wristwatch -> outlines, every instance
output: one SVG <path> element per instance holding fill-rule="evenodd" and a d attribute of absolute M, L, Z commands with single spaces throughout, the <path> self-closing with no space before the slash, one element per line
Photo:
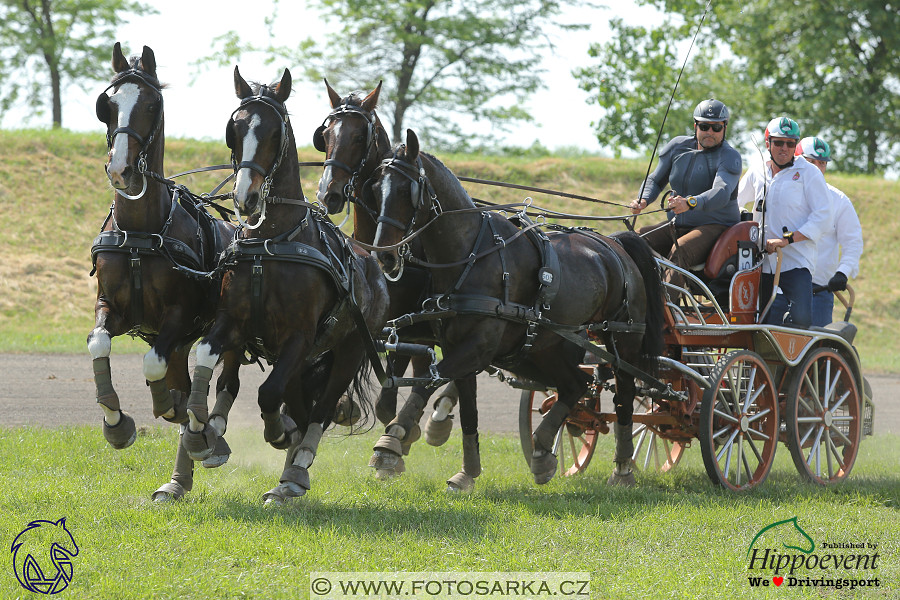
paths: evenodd
<path fill-rule="evenodd" d="M 697 199 L 693 196 L 688 196 L 686 199 L 687 204 L 689 209 L 690 210 L 694 209 L 697 205 Z"/>
<path fill-rule="evenodd" d="M 794 232 L 790 231 L 788 231 L 787 227 L 783 227 L 783 238 L 787 240 L 789 244 L 793 243 L 794 242 L 793 235 L 794 237 Z"/>

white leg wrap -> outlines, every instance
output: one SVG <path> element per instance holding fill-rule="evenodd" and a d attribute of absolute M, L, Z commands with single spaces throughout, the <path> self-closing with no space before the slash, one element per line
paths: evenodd
<path fill-rule="evenodd" d="M 226 421 L 222 416 L 216 415 L 210 420 L 209 425 L 214 428 L 217 434 L 217 437 L 221 437 L 223 435 L 226 428 Z"/>
<path fill-rule="evenodd" d="M 101 327 L 96 327 L 89 336 L 87 342 L 89 351 L 93 359 L 109 357 L 111 352 L 111 338 L 107 330 Z"/>
<path fill-rule="evenodd" d="M 147 381 L 158 381 L 165 378 L 167 370 L 167 363 L 165 359 L 157 355 L 156 350 L 152 349 L 144 356 L 143 363 L 143 372 L 144 376 Z"/>
<path fill-rule="evenodd" d="M 445 420 L 452 410 L 453 406 L 452 399 L 445 396 L 440 398 L 436 409 L 431 418 L 435 421 L 441 421 Z"/>
<path fill-rule="evenodd" d="M 401 426 L 397 424 L 394 424 L 389 426 L 386 430 L 386 434 L 397 438 L 401 440 L 405 438 L 406 434 L 406 430 Z"/>
<path fill-rule="evenodd" d="M 114 427 L 118 424 L 121 416 L 118 410 L 113 410 L 109 408 L 102 404 L 100 406 L 104 412 L 104 417 L 106 422 L 109 426 Z"/>
<path fill-rule="evenodd" d="M 188 408 L 187 412 L 189 419 L 189 428 L 191 432 L 198 433 L 204 429 L 204 423 L 198 420 L 192 410 Z"/>

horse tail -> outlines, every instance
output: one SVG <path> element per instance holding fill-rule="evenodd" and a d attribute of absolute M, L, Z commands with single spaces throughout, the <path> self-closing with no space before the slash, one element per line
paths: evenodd
<path fill-rule="evenodd" d="M 360 418 L 356 425 L 350 427 L 351 434 L 368 432 L 378 421 L 371 417 L 375 415 L 373 395 L 372 374 L 373 370 L 368 353 L 364 353 L 361 363 L 353 379 L 346 392 L 348 399 L 359 407 L 360 413 Z"/>
<path fill-rule="evenodd" d="M 646 329 L 642 339 L 640 351 L 642 365 L 637 365 L 642 369 L 655 376 L 658 364 L 655 358 L 662 355 L 665 347 L 664 340 L 664 316 L 663 289 L 659 273 L 651 247 L 642 237 L 633 232 L 625 231 L 613 235 L 636 265 L 642 277 L 647 300 Z"/>

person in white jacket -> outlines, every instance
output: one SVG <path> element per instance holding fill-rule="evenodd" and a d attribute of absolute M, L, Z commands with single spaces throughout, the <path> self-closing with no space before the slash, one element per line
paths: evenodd
<path fill-rule="evenodd" d="M 833 226 L 825 231 L 818 243 L 818 258 L 815 274 L 812 279 L 814 288 L 827 288 L 814 293 L 812 304 L 812 325 L 823 327 L 832 322 L 834 303 L 834 292 L 845 290 L 849 278 L 857 278 L 859 271 L 859 263 L 864 247 L 861 225 L 857 214 L 848 196 L 831 184 L 827 184 L 830 191 L 834 214 Z M 808 137 L 801 140 L 796 149 L 795 154 L 803 157 L 818 168 L 825 175 L 828 163 L 831 159 L 830 146 L 820 137 Z"/>
<path fill-rule="evenodd" d="M 790 307 L 789 312 L 780 314 L 770 309 L 763 319 L 763 323 L 808 328 L 812 323 L 812 279 L 816 272 L 817 262 L 817 243 L 824 233 L 833 226 L 833 212 L 830 192 L 821 171 L 803 157 L 793 155 L 800 138 L 799 125 L 792 119 L 781 117 L 771 120 L 765 131 L 766 147 L 770 154 L 770 160 L 752 167 L 740 181 L 738 192 L 739 207 L 752 202 L 755 221 L 761 224 L 761 238 L 769 255 L 764 267 L 760 287 L 760 308 L 764 307 L 772 294 L 776 261 L 774 255 L 777 248 L 782 248 L 783 257 L 779 284 Z"/>

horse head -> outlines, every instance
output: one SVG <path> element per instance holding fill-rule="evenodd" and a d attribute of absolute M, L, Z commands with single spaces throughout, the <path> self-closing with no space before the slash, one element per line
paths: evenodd
<path fill-rule="evenodd" d="M 361 92 L 354 92 L 343 98 L 325 81 L 332 111 L 314 134 L 313 142 L 316 149 L 326 154 L 325 167 L 318 186 L 317 199 L 325 204 L 331 214 L 342 211 L 345 201 L 351 201 L 356 194 L 357 186 L 367 180 L 378 166 L 378 161 L 390 146 L 388 137 L 375 112 L 383 82 L 363 98 Z"/>
<path fill-rule="evenodd" d="M 378 225 L 374 242 L 375 246 L 394 246 L 418 228 L 422 227 L 429 220 L 434 201 L 427 192 L 428 184 L 420 156 L 419 140 L 413 130 L 407 129 L 407 144 L 400 144 L 394 149 L 393 156 L 382 161 L 380 176 L 369 186 L 364 189 L 364 202 L 379 205 Z M 376 257 L 384 272 L 389 276 L 396 276 L 402 267 L 398 248 L 375 252 Z"/>
<path fill-rule="evenodd" d="M 107 126 L 108 159 L 106 169 L 110 183 L 124 198 L 135 199 L 142 197 L 147 188 L 145 173 L 152 168 L 162 171 L 163 123 L 163 99 L 161 91 L 163 87 L 157 78 L 155 55 L 148 46 L 144 46 L 141 56 L 128 59 L 123 55 L 119 42 L 113 48 L 112 63 L 115 74 L 109 87 L 97 97 L 96 112 L 98 119 Z"/>
<path fill-rule="evenodd" d="M 265 200 L 272 188 L 274 178 L 290 147 L 295 146 L 287 112 L 284 103 L 290 95 L 292 82 L 290 71 L 285 69 L 280 81 L 269 85 L 245 82 L 236 65 L 234 73 L 235 92 L 241 103 L 231 116 L 226 127 L 226 143 L 232 152 L 232 163 L 236 175 L 234 185 L 234 204 L 239 215 L 248 216 L 261 213 L 259 224 L 264 217 Z"/>

